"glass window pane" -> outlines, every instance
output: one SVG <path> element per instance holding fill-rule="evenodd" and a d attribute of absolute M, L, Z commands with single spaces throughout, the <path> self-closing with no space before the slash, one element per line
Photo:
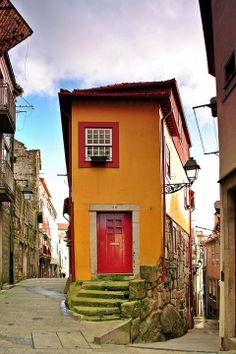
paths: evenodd
<path fill-rule="evenodd" d="M 112 129 L 108 128 L 86 128 L 86 152 L 85 150 L 86 156 L 86 160 L 88 160 L 89 161 L 91 156 L 105 156 L 107 157 L 107 161 L 112 161 Z"/>

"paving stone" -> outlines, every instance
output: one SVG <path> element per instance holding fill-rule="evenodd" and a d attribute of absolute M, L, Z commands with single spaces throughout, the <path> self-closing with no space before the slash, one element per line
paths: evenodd
<path fill-rule="evenodd" d="M 34 332 L 32 333 L 33 347 L 36 349 L 40 349 L 53 348 L 55 349 L 62 348 L 62 346 L 58 337 L 56 333 L 44 332 Z"/>
<path fill-rule="evenodd" d="M 63 348 L 67 349 L 74 348 L 90 348 L 90 347 L 81 332 L 82 331 L 71 331 L 69 332 L 58 332 L 57 334 L 61 342 Z"/>

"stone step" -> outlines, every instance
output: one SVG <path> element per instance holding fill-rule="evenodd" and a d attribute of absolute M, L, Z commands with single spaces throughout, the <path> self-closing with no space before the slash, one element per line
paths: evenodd
<path fill-rule="evenodd" d="M 106 299 L 100 298 L 84 297 L 80 297 L 76 296 L 72 301 L 72 308 L 74 309 L 75 306 L 79 306 L 96 307 L 117 307 L 119 308 L 121 304 L 127 301 L 128 300 L 122 299 L 109 299 L 111 298 Z"/>
<path fill-rule="evenodd" d="M 89 321 L 111 321 L 120 320 L 120 316 L 118 315 L 103 315 L 97 316 L 99 315 L 92 316 L 94 315 L 86 315 L 75 313 L 73 313 L 73 315 L 74 319 L 78 320 Z"/>
<path fill-rule="evenodd" d="M 100 298 L 109 299 L 107 298 L 114 299 L 128 299 L 129 295 L 129 292 L 127 291 L 115 291 L 101 290 L 97 290 L 81 289 L 77 295 L 77 297 L 96 298 Z"/>
<path fill-rule="evenodd" d="M 99 290 L 118 291 L 128 291 L 129 289 L 129 281 L 85 281 L 84 283 L 83 281 L 82 288 L 84 289 L 95 290 Z"/>
<path fill-rule="evenodd" d="M 135 278 L 133 274 L 100 274 L 96 276 L 99 281 L 101 280 L 106 281 L 104 280 L 113 281 L 129 281 L 134 279 Z"/>
<path fill-rule="evenodd" d="M 119 309 L 120 308 L 114 307 L 98 307 L 80 306 L 75 306 L 73 309 L 75 313 L 82 315 L 89 316 L 99 317 L 107 315 L 111 316 L 112 315 L 119 315 Z M 119 316 L 117 317 L 121 318 Z"/>

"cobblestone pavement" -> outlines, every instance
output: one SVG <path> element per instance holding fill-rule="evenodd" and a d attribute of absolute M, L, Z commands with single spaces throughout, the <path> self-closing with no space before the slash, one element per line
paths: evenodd
<path fill-rule="evenodd" d="M 65 279 L 53 278 L 49 279 L 28 279 L 17 284 L 11 289 L 4 291 L 0 291 L 0 354 L 22 354 L 27 353 L 40 354 L 55 353 L 62 354 L 78 353 L 82 354 L 97 353 L 112 353 L 121 354 L 126 353 L 159 354 L 180 353 L 178 354 L 193 353 L 218 353 L 217 340 L 217 331 L 201 332 L 197 333 L 198 341 L 205 341 L 206 346 L 204 350 L 204 344 L 196 347 L 194 343 L 194 336 L 187 338 L 186 336 L 182 337 L 182 343 L 165 342 L 163 347 L 156 343 L 124 346 L 118 345 L 98 345 L 93 343 L 93 338 L 101 334 L 110 329 L 118 323 L 114 321 L 107 323 L 96 323 L 76 321 L 67 311 L 64 305 L 65 295 L 62 293 L 65 285 Z M 208 340 L 216 340 L 216 345 L 211 346 L 209 352 L 207 344 Z"/>

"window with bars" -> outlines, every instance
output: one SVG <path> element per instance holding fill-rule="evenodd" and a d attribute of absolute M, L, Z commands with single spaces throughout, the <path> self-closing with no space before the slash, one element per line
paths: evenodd
<path fill-rule="evenodd" d="M 106 157 L 106 161 L 112 161 L 112 129 L 110 128 L 99 128 L 101 129 L 93 128 L 86 128 L 85 137 L 85 153 L 86 161 L 91 161 L 91 157 L 96 156 Z"/>

